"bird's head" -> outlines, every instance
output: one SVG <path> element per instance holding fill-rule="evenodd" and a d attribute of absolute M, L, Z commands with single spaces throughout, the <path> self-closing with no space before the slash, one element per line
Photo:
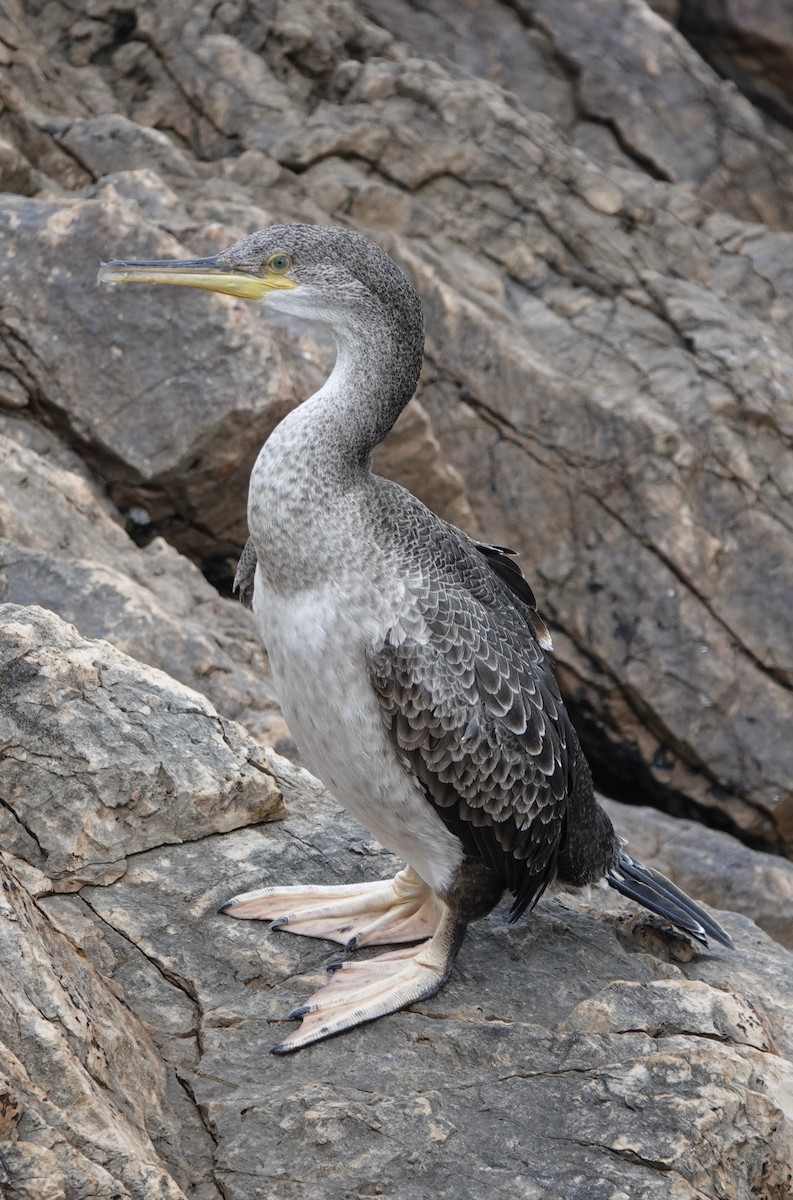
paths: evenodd
<path fill-rule="evenodd" d="M 294 224 L 273 226 L 245 237 L 221 253 L 202 259 L 139 261 L 114 260 L 101 266 L 97 281 L 109 284 L 130 283 L 169 284 L 198 288 L 262 302 L 285 313 L 319 321 L 333 328 L 368 317 L 375 307 L 388 310 L 393 319 L 405 315 L 419 304 L 412 286 L 395 262 L 371 240 L 352 230 L 328 226 Z"/>

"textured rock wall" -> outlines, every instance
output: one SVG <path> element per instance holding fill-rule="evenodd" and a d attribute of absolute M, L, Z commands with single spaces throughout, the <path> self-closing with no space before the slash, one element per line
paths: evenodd
<path fill-rule="evenodd" d="M 167 1072 L 148 1030 L 72 942 L 58 933 L 38 910 L 0 856 L 0 961 L 3 967 L 0 989 L 0 1148 L 0 1184 L 13 1200 L 62 1200 L 67 1197 L 124 1195 L 144 1200 L 185 1200 L 179 1182 L 188 1186 L 195 1179 L 189 1158 L 208 1161 L 207 1137 L 172 1073 Z"/>
<path fill-rule="evenodd" d="M 0 1179 L 9 1199 L 247 1200 L 385 1195 L 477 1198 L 492 1192 L 558 1200 L 601 1200 L 618 1195 L 699 1200 L 781 1200 L 789 1193 L 793 1127 L 793 957 L 743 915 L 723 917 L 738 946 L 734 953 L 694 952 L 690 944 L 608 894 L 547 896 L 530 919 L 510 928 L 505 907 L 471 929 L 451 979 L 439 997 L 288 1059 L 268 1055 L 288 1010 L 311 991 L 339 948 L 226 919 L 215 910 L 230 894 L 259 884 L 384 878 L 396 864 L 352 822 L 306 773 L 259 747 L 197 694 L 38 608 L 0 605 L 3 636 L 1 743 L 10 750 L 0 765 L 3 829 L 0 871 Z M 638 849 L 653 843 L 695 892 L 703 881 L 674 847 L 687 832 L 661 813 L 632 827 L 618 804 L 612 814 Z M 762 907 L 762 887 L 765 856 L 744 848 L 742 905 Z M 723 834 L 706 834 L 699 842 L 724 864 Z M 793 865 L 779 859 L 777 882 L 790 893 Z M 291 814 L 275 824 L 284 797 Z"/>

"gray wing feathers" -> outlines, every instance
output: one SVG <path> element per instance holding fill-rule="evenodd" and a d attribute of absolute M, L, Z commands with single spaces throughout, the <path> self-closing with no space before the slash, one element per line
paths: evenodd
<path fill-rule="evenodd" d="M 553 874 L 557 852 L 564 831 L 569 783 L 568 722 L 553 676 L 531 623 L 531 610 L 489 566 L 476 545 L 451 527 L 439 523 L 431 529 L 431 539 L 412 540 L 412 594 L 429 636 L 406 638 L 394 631 L 367 655 L 369 670 L 390 734 L 446 824 L 461 840 L 467 853 L 483 858 L 517 894 L 516 908 L 522 910 L 538 896 Z"/>
<path fill-rule="evenodd" d="M 515 560 L 517 552 L 502 546 L 474 541 L 475 547 L 487 560 L 492 569 L 529 611 L 533 631 L 540 646 L 549 653 L 553 648 L 551 636 L 539 613 L 533 591 L 523 575 Z"/>

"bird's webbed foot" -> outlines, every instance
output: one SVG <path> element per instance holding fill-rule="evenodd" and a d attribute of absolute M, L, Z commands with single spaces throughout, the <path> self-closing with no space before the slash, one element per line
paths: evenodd
<path fill-rule="evenodd" d="M 350 950 L 366 946 L 418 941 L 434 935 L 443 912 L 443 905 L 412 868 L 407 867 L 390 880 L 328 887 L 312 885 L 263 888 L 236 896 L 218 910 L 236 918 L 269 920 L 274 928 L 340 943 Z"/>
<path fill-rule="evenodd" d="M 272 1049 L 274 1054 L 284 1054 L 391 1013 L 436 994 L 447 979 L 466 929 L 444 908 L 438 927 L 432 938 L 418 946 L 398 950 L 363 961 L 334 964 L 328 968 L 334 973 L 331 981 L 288 1015 L 292 1018 L 301 1018 L 301 1026 Z"/>

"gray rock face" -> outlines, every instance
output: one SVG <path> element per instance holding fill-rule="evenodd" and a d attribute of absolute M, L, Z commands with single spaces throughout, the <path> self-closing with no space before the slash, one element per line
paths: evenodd
<path fill-rule="evenodd" d="M 258 749 L 196 694 L 37 609 L 0 606 L 5 661 L 3 742 L 12 748 L 3 763 L 4 828 L 0 912 L 0 1040 L 2 1047 L 0 1159 L 10 1200 L 125 1195 L 141 1200 L 254 1200 L 258 1196 L 322 1198 L 380 1194 L 478 1197 L 494 1190 L 530 1197 L 774 1197 L 787 1194 L 793 1145 L 793 1028 L 789 1003 L 793 966 L 790 954 L 741 915 L 723 917 L 738 946 L 734 953 L 701 953 L 610 894 L 548 896 L 530 918 L 511 928 L 502 909 L 471 928 L 449 984 L 437 998 L 286 1059 L 268 1054 L 289 1009 L 312 991 L 339 947 L 225 918 L 215 910 L 232 893 L 267 883 L 348 882 L 387 876 L 398 865 L 353 823 L 304 771 Z M 281 795 L 291 810 L 286 822 L 249 824 L 278 814 Z"/>
<path fill-rule="evenodd" d="M 0 1183 L 11 1200 L 64 1200 L 68 1197 L 125 1195 L 140 1200 L 185 1200 L 180 1183 L 191 1190 L 201 1168 L 211 1162 L 210 1140 L 174 1077 L 163 1065 L 148 1029 L 72 941 L 57 932 L 11 873 L 0 851 L 0 962 L 3 966 L 0 981 Z M 218 1193 L 199 1184 L 196 1195 L 215 1198 Z"/>
<path fill-rule="evenodd" d="M 263 330 L 252 307 L 220 305 L 227 310 L 219 322 L 196 295 L 184 295 L 171 321 L 162 322 L 159 308 L 141 297 L 133 312 L 120 310 L 95 285 L 96 267 L 124 242 L 133 257 L 178 257 L 181 248 L 170 235 L 142 218 L 133 206 L 106 195 L 101 201 L 51 202 L 5 198 L 0 236 L 8 252 L 2 267 L 16 302 L 4 310 L 7 360 L 27 389 L 40 397 L 61 430 L 81 447 L 90 465 L 108 484 L 118 504 L 138 503 L 155 522 L 165 513 L 177 524 L 201 525 L 210 511 L 216 553 L 228 552 L 244 533 L 244 499 L 252 462 L 274 419 L 267 409 L 290 399 L 283 385 L 289 369 L 273 331 Z M 31 286 L 32 279 L 49 276 L 47 287 Z M 192 330 L 187 341 L 175 335 L 179 327 Z M 200 540 L 190 547 L 201 554 Z"/>
<path fill-rule="evenodd" d="M 0 767 L 0 825 L 5 849 L 42 872 L 61 890 L 75 890 L 88 880 L 104 883 L 124 873 L 127 856 L 164 841 L 175 841 L 282 815 L 281 796 L 262 753 L 241 728 L 219 716 L 206 699 L 158 671 L 143 667 L 106 644 L 87 641 L 44 609 L 2 605 L 1 609 L 0 682 L 3 698 L 0 726 L 4 754 Z"/>
<path fill-rule="evenodd" d="M 365 0 L 364 10 L 423 57 L 432 52 L 513 92 L 528 109 L 547 114 L 577 147 L 604 167 L 630 167 L 662 180 L 689 184 L 704 200 L 745 220 L 762 222 L 772 228 L 790 228 L 792 170 L 784 127 L 765 127 L 759 113 L 718 75 L 733 77 L 757 101 L 777 101 L 763 105 L 790 125 L 790 60 L 793 37 L 784 1 L 747 3 L 741 0 L 694 0 L 681 5 L 680 33 L 653 11 L 655 4 L 590 4 L 582 0 L 526 0 L 485 6 L 469 0 L 455 5 L 453 14 L 444 0 L 431 0 L 417 8 L 404 0 Z M 689 37 L 717 70 L 711 70 L 689 43 Z"/>
<path fill-rule="evenodd" d="M 288 748 L 278 707 L 270 685 L 267 661 L 250 614 L 235 603 L 220 598 L 195 567 L 160 538 L 139 550 L 120 526 L 117 513 L 77 461 L 59 460 L 46 444 L 36 447 L 17 440 L 20 432 L 37 428 L 14 420 L 0 427 L 0 473 L 4 482 L 0 497 L 0 602 L 40 604 L 75 625 L 87 637 L 103 637 L 141 662 L 161 669 L 188 686 L 201 690 L 228 717 L 244 722 L 249 731 L 268 743 Z"/>

